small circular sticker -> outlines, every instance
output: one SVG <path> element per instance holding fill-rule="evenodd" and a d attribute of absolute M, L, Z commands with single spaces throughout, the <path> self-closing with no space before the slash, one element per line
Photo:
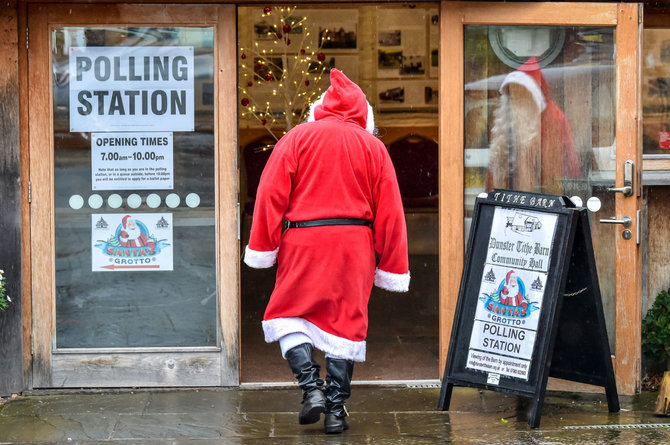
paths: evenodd
<path fill-rule="evenodd" d="M 583 206 L 583 202 L 581 198 L 578 196 L 574 196 L 570 197 L 570 199 L 575 205 L 577 207 L 581 207 Z"/>
<path fill-rule="evenodd" d="M 599 211 L 602 205 L 602 204 L 599 198 L 595 197 L 592 197 L 587 200 L 587 207 L 590 211 L 595 213 L 595 212 Z"/>
<path fill-rule="evenodd" d="M 128 196 L 127 200 L 128 206 L 134 209 L 139 207 L 142 203 L 142 199 L 140 195 L 136 194 L 132 194 Z"/>
<path fill-rule="evenodd" d="M 146 202 L 146 204 L 151 208 L 155 208 L 159 207 L 161 203 L 161 199 L 159 195 L 154 193 L 147 195 Z"/>
<path fill-rule="evenodd" d="M 175 208 L 179 206 L 180 202 L 180 198 L 177 194 L 173 193 L 170 193 L 165 199 L 166 205 L 171 208 Z"/>
<path fill-rule="evenodd" d="M 112 194 L 108 197 L 107 202 L 110 208 L 116 209 L 120 207 L 122 207 L 121 206 L 123 202 L 122 197 L 118 194 Z"/>
<path fill-rule="evenodd" d="M 103 205 L 104 201 L 102 197 L 101 196 L 97 194 L 92 194 L 88 199 L 88 204 L 91 208 L 95 209 L 99 209 Z"/>
<path fill-rule="evenodd" d="M 185 201 L 186 205 L 191 208 L 195 208 L 199 206 L 200 204 L 200 198 L 198 194 L 194 193 L 191 193 L 186 196 Z"/>
<path fill-rule="evenodd" d="M 82 208 L 84 204 L 84 200 L 82 196 L 80 195 L 72 195 L 69 199 L 69 205 L 72 209 L 77 210 L 81 209 Z"/>

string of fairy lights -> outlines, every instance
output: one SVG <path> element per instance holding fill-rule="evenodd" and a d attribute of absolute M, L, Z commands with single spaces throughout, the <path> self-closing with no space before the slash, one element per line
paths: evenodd
<path fill-rule="evenodd" d="M 240 118 L 255 120 L 277 139 L 294 127 L 305 120 L 309 112 L 309 106 L 320 97 L 323 91 L 321 84 L 322 77 L 327 71 L 326 56 L 321 50 L 324 42 L 331 39 L 328 30 L 322 30 L 316 46 L 312 47 L 309 43 L 313 40 L 307 17 L 301 15 L 296 12 L 297 7 L 265 7 L 261 16 L 262 29 L 256 31 L 257 38 L 251 47 L 239 47 L 240 95 Z M 259 44 L 259 37 L 270 43 Z M 267 100 L 269 91 L 273 99 Z M 301 40 L 293 41 L 296 37 Z"/>

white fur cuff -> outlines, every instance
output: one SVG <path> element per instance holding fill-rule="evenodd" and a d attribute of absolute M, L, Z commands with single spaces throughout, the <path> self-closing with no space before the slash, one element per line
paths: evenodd
<path fill-rule="evenodd" d="M 268 268 L 272 267 L 276 260 L 279 248 L 272 251 L 257 251 L 250 249 L 248 244 L 245 249 L 244 259 L 244 263 L 253 268 L 259 269 Z"/>
<path fill-rule="evenodd" d="M 407 292 L 409 289 L 410 275 L 409 271 L 405 274 L 396 274 L 377 269 L 375 272 L 374 285 L 376 286 L 389 291 L 398 292 Z"/>

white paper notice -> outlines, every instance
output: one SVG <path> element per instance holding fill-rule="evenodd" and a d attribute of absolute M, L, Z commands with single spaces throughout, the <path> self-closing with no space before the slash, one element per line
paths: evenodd
<path fill-rule="evenodd" d="M 91 133 L 92 190 L 136 190 L 141 189 L 164 190 L 173 188 L 174 180 L 173 157 L 173 133 L 169 132 L 141 133 Z"/>
<path fill-rule="evenodd" d="M 178 46 L 116 46 L 112 47 L 71 47 L 69 51 L 69 68 L 70 132 L 118 131 L 194 131 L 194 47 Z"/>
<path fill-rule="evenodd" d="M 122 213 L 118 214 L 92 214 L 92 272 L 129 271 L 148 271 L 173 270 L 173 250 L 172 213 L 139 213 L 133 214 Z"/>
<path fill-rule="evenodd" d="M 470 340 L 468 357 L 466 368 L 527 380 L 537 333 L 556 227 L 557 215 L 523 210 L 496 207 L 494 214 L 487 252 L 487 259 L 479 289 L 476 313 Z"/>

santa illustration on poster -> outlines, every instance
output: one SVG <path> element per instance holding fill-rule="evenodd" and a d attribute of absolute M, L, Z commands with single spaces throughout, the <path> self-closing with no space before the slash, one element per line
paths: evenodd
<path fill-rule="evenodd" d="M 92 214 L 92 271 L 96 272 L 111 271 L 148 271 L 173 270 L 173 252 L 172 213 L 142 213 L 140 214 Z"/>

